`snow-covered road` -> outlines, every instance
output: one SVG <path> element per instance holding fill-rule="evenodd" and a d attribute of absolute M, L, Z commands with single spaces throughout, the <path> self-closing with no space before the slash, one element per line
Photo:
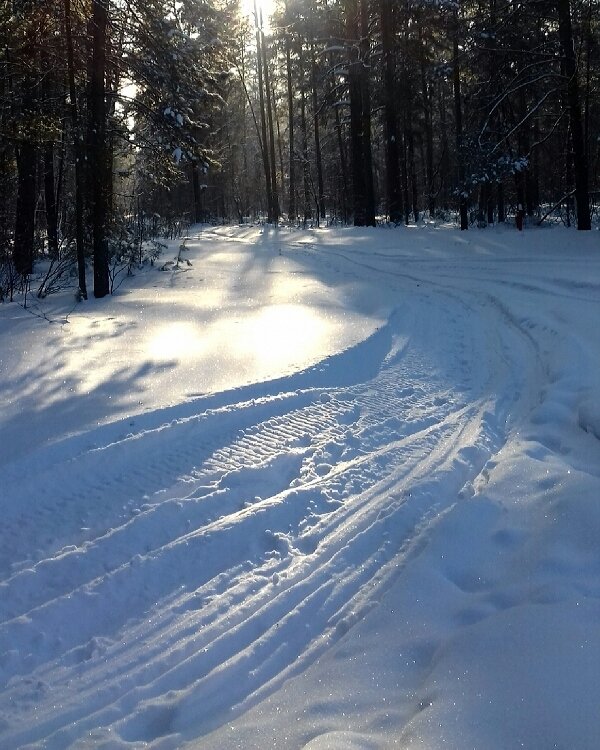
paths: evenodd
<path fill-rule="evenodd" d="M 0 576 L 0 747 L 207 748 L 336 748 L 405 747 L 587 749 L 600 743 L 600 255 L 595 234 L 584 238 L 558 229 L 519 234 L 507 231 L 461 233 L 444 229 L 275 231 L 221 228 L 191 237 L 186 246 L 192 272 L 148 272 L 112 299 L 73 313 L 58 335 L 46 321 L 1 310 L 41 379 L 49 345 L 61 346 L 61 368 L 75 377 L 68 349 L 90 364 L 102 357 L 101 393 L 122 375 L 109 420 L 80 373 L 67 399 L 40 387 L 32 433 L 14 417 L 29 404 L 13 395 L 2 432 L 18 449 L 2 466 Z M 22 367 L 8 355 L 0 370 L 4 392 L 13 393 L 9 368 Z M 94 332 L 108 320 L 112 331 L 99 339 Z"/>

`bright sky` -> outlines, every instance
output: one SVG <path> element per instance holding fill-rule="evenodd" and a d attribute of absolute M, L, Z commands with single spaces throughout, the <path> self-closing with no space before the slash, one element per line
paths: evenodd
<path fill-rule="evenodd" d="M 257 5 L 259 12 L 262 11 L 263 20 L 263 24 L 266 32 L 270 29 L 269 19 L 274 10 L 275 6 L 275 0 L 257 0 Z M 254 0 L 241 0 L 241 11 L 244 16 L 250 16 L 253 24 L 254 22 Z"/>

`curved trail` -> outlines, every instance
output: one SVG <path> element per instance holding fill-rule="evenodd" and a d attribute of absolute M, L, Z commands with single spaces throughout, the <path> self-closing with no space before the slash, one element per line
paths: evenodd
<path fill-rule="evenodd" d="M 61 526 L 61 510 L 82 500 L 76 494 L 48 492 L 39 505 L 56 527 L 52 540 L 37 539 L 28 560 L 2 568 L 0 642 L 12 646 L 1 651 L 0 742 L 3 747 L 97 745 L 111 737 L 115 745 L 162 740 L 160 748 L 176 747 L 223 724 L 310 664 L 377 602 L 386 586 L 424 544 L 439 518 L 486 480 L 486 466 L 503 445 L 512 409 L 528 410 L 539 396 L 526 386 L 541 363 L 533 339 L 495 303 L 478 292 L 428 283 L 425 274 L 410 277 L 340 254 L 345 271 L 353 266 L 396 289 L 399 303 L 386 324 L 368 340 L 302 374 L 230 393 L 228 402 L 205 408 L 194 402 L 178 418 L 137 428 L 134 421 L 86 435 L 87 447 L 74 454 L 65 443 L 58 465 L 40 455 L 39 472 L 69 476 L 69 487 L 86 487 L 85 513 L 68 527 Z M 6 519 L 18 546 L 20 516 Z M 425 321 L 414 314 L 425 302 L 429 313 Z M 15 560 L 15 550 L 4 550 L 6 561 Z M 330 252 L 326 262 L 336 265 L 336 253 Z M 11 649 L 28 656 L 12 660 Z"/>

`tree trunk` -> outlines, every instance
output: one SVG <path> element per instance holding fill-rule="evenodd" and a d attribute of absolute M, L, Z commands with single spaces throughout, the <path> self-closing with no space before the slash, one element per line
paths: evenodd
<path fill-rule="evenodd" d="M 257 64 L 259 97 L 260 114 L 261 122 L 261 152 L 265 177 L 265 186 L 267 201 L 267 205 L 268 223 L 274 222 L 274 213 L 271 171 L 269 160 L 267 133 L 267 121 L 263 79 L 263 61 L 261 32 L 259 26 L 259 18 L 256 0 L 255 0 L 254 7 L 256 30 Z"/>
<path fill-rule="evenodd" d="M 290 222 L 295 221 L 297 212 L 296 205 L 295 151 L 294 128 L 294 101 L 292 83 L 291 48 L 290 34 L 286 34 L 286 62 L 287 84 L 288 112 L 288 132 L 289 154 L 289 189 L 288 218 Z"/>
<path fill-rule="evenodd" d="M 504 223 L 506 218 L 503 183 L 499 182 L 497 186 L 497 201 L 498 223 Z"/>
<path fill-rule="evenodd" d="M 272 203 L 272 215 L 271 222 L 277 224 L 280 214 L 279 199 L 276 172 L 275 143 L 272 99 L 271 96 L 270 75 L 268 61 L 267 46 L 264 35 L 261 28 L 261 45 L 263 60 L 263 66 L 267 119 L 268 126 L 269 148 L 269 160 Z M 261 27 L 262 25 L 262 12 L 261 14 Z"/>
<path fill-rule="evenodd" d="M 570 130 L 570 125 L 567 124 L 565 139 L 565 147 L 564 151 L 565 155 L 565 189 L 566 197 L 565 204 L 566 216 L 565 223 L 567 227 L 571 227 L 572 197 L 571 187 L 573 182 L 572 175 L 572 160 L 570 152 L 569 154 Z"/>
<path fill-rule="evenodd" d="M 526 168 L 517 174 L 518 184 L 518 202 L 529 217 L 533 216 L 534 211 L 533 188 L 533 182 L 531 174 L 530 152 L 531 150 L 530 129 L 531 125 L 529 117 L 527 119 L 528 106 L 525 88 L 521 87 L 519 90 L 517 99 L 518 105 L 518 119 L 523 123 L 518 132 L 518 148 L 520 156 L 528 159 L 528 163 Z"/>
<path fill-rule="evenodd" d="M 362 108 L 360 78 L 356 67 L 360 62 L 351 62 L 349 74 L 350 114 L 350 147 L 352 171 L 354 226 L 362 226 L 366 224 L 366 191 L 364 157 L 362 139 L 362 118 L 361 114 Z"/>
<path fill-rule="evenodd" d="M 300 51 L 300 69 L 301 83 L 300 120 L 302 139 L 302 157 L 303 179 L 303 225 L 306 227 L 310 214 L 310 176 L 308 154 L 308 133 L 306 115 L 306 94 L 304 76 L 304 67 L 302 51 Z"/>
<path fill-rule="evenodd" d="M 36 190 L 37 149 L 34 141 L 26 131 L 23 138 L 16 143 L 15 152 L 17 187 L 15 214 L 14 219 L 13 260 L 17 274 L 23 277 L 27 276 L 33 272 Z M 35 81 L 33 75 L 25 74 L 21 81 L 21 91 L 17 93 L 10 77 L 8 79 L 8 89 L 11 96 L 21 96 L 21 116 L 25 122 L 39 118 Z M 33 45 L 27 44 L 27 54 L 35 55 Z M 5 55 L 8 60 L 8 47 Z"/>
<path fill-rule="evenodd" d="M 403 92 L 405 118 L 404 116 L 404 141 L 406 145 L 407 155 L 408 177 L 410 185 L 410 209 L 412 212 L 415 223 L 419 221 L 418 200 L 418 191 L 415 162 L 414 132 L 413 113 L 413 94 L 410 76 L 406 65 L 405 70 Z M 407 59 L 407 52 L 410 48 L 409 29 L 408 22 L 404 27 L 404 41 L 405 59 Z M 408 205 L 406 210 L 408 215 L 409 210 Z"/>
<path fill-rule="evenodd" d="M 465 179 L 465 172 L 463 148 L 462 117 L 461 87 L 460 78 L 459 51 L 459 44 L 458 40 L 459 24 L 458 10 L 455 10 L 454 15 L 453 58 L 453 81 L 455 114 L 456 145 L 458 166 L 457 173 L 458 179 L 460 226 L 460 230 L 468 230 L 468 210 Z"/>
<path fill-rule="evenodd" d="M 585 145 L 584 141 L 577 69 L 571 21 L 571 11 L 570 0 L 557 0 L 559 27 L 559 33 L 564 63 L 564 69 L 567 80 L 566 87 L 566 100 L 568 109 L 573 153 L 573 164 L 575 183 L 575 196 L 577 216 L 577 229 L 582 230 L 591 230 L 591 219 L 589 202 L 588 171 Z"/>
<path fill-rule="evenodd" d="M 487 224 L 486 214 L 487 198 L 487 193 L 488 183 L 484 182 L 480 184 L 479 190 L 478 203 L 478 209 L 477 222 L 479 228 L 484 228 Z"/>
<path fill-rule="evenodd" d="M 70 0 L 64 0 L 64 7 L 65 35 L 67 50 L 67 60 L 71 123 L 73 131 L 74 150 L 75 204 L 75 238 L 77 259 L 79 290 L 83 299 L 87 299 L 87 291 L 85 261 L 85 253 L 83 223 L 83 201 L 84 191 L 83 164 L 81 142 L 81 132 L 77 102 L 77 95 L 75 83 L 75 79 Z"/>
<path fill-rule="evenodd" d="M 276 116 L 276 111 L 275 104 L 276 100 L 274 87 L 272 86 L 271 91 L 271 95 L 273 103 L 275 116 L 276 136 L 279 173 L 279 184 L 278 197 L 280 194 L 282 202 L 284 199 L 285 169 L 284 165 L 283 146 L 283 142 L 279 117 Z M 278 200 L 279 216 L 281 216 L 283 209 L 281 202 Z"/>
<path fill-rule="evenodd" d="M 339 110 L 337 106 L 335 109 L 335 118 L 337 138 L 342 182 L 342 192 L 341 201 L 344 224 L 348 224 L 348 196 L 349 192 L 348 188 L 349 184 L 348 173 L 347 159 L 342 130 L 342 125 L 339 114 Z"/>
<path fill-rule="evenodd" d="M 313 114 L 316 164 L 318 195 L 317 200 L 319 217 L 324 220 L 326 213 L 325 211 L 324 192 L 322 158 L 320 140 L 317 89 L 316 62 L 315 57 L 314 46 L 311 41 L 311 78 L 312 94 Z"/>
<path fill-rule="evenodd" d="M 411 207 L 415 223 L 419 222 L 418 195 L 418 186 L 416 173 L 414 139 L 412 100 L 412 94 L 410 91 L 407 100 L 407 112 L 405 137 L 407 142 L 409 171 L 411 191 Z"/>
<path fill-rule="evenodd" d="M 17 149 L 16 153 L 17 175 L 17 191 L 13 255 L 15 269 L 18 274 L 24 277 L 33 272 L 35 214 L 36 192 L 36 172 L 37 152 L 34 144 L 25 140 Z"/>
<path fill-rule="evenodd" d="M 584 26 L 585 46 L 585 56 L 586 60 L 585 69 L 584 117 L 583 132 L 584 142 L 586 150 L 586 157 L 589 161 L 589 143 L 590 121 L 590 110 L 592 95 L 592 59 L 593 51 L 596 45 L 596 40 L 594 37 L 594 32 L 593 5 L 591 1 L 588 4 L 588 11 Z"/>
<path fill-rule="evenodd" d="M 363 30 L 367 24 L 365 0 L 347 0 L 347 12 L 348 34 L 350 41 L 350 56 L 348 73 L 350 102 L 350 134 L 353 190 L 354 226 L 375 225 L 374 198 L 370 134 L 370 106 L 369 87 L 366 64 L 369 40 L 367 35 L 363 38 Z"/>
<path fill-rule="evenodd" d="M 494 224 L 494 184 L 491 182 L 487 182 L 487 223 L 490 225 Z"/>
<path fill-rule="evenodd" d="M 370 65 L 369 7 L 368 0 L 360 0 L 360 35 L 361 81 L 362 95 L 361 99 L 363 104 L 362 113 L 362 126 L 366 192 L 367 203 L 365 217 L 367 226 L 376 226 L 376 215 L 371 134 L 371 100 L 369 75 Z"/>
<path fill-rule="evenodd" d="M 447 120 L 445 87 L 442 81 L 439 82 L 438 100 L 440 115 L 440 126 L 441 152 L 439 168 L 440 180 L 440 191 L 442 195 L 442 206 L 444 211 L 449 211 L 450 205 L 450 194 L 448 182 L 452 171 L 450 156 L 450 149 L 448 139 L 448 133 L 449 129 Z"/>
<path fill-rule="evenodd" d="M 198 167 L 198 163 L 194 161 L 191 166 L 192 187 L 193 195 L 194 221 L 196 223 L 200 223 L 204 220 L 202 200 L 202 191 L 200 183 L 200 175 Z"/>
<path fill-rule="evenodd" d="M 406 124 L 407 113 L 405 108 L 404 115 L 403 132 L 401 148 L 402 149 L 401 158 L 401 169 L 402 185 L 404 220 L 405 225 L 408 226 L 410 222 L 410 209 L 409 190 L 407 144 L 405 135 L 407 127 Z"/>
<path fill-rule="evenodd" d="M 397 107 L 397 93 L 395 67 L 395 51 L 394 47 L 395 27 L 395 16 L 391 0 L 381 0 L 380 9 L 380 17 L 382 48 L 383 78 L 383 90 L 385 125 L 386 200 L 388 218 L 391 223 L 398 224 L 402 221 L 402 205 L 399 157 L 399 137 L 396 113 Z"/>
<path fill-rule="evenodd" d="M 52 144 L 47 144 L 44 150 L 44 191 L 46 218 L 46 225 L 49 256 L 53 259 L 57 259 L 59 254 L 58 237 L 58 221 L 54 161 L 54 149 Z"/>
<path fill-rule="evenodd" d="M 424 116 L 425 138 L 425 160 L 426 192 L 427 208 L 429 213 L 430 219 L 434 219 L 435 209 L 435 199 L 433 181 L 434 168 L 433 163 L 433 140 L 432 107 L 432 99 L 426 73 L 425 46 L 422 35 L 422 31 L 420 31 L 421 77 L 421 82 Z"/>
<path fill-rule="evenodd" d="M 106 66 L 108 8 L 106 0 L 92 0 L 91 32 L 92 36 L 92 56 L 91 73 L 88 98 L 89 119 L 88 126 L 88 161 L 91 195 L 91 215 L 94 270 L 94 296 L 98 298 L 103 297 L 110 293 L 108 245 L 108 223 L 111 170 L 107 150 Z"/>

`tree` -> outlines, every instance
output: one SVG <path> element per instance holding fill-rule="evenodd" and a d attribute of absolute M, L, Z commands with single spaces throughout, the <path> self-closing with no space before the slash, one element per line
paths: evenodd
<path fill-rule="evenodd" d="M 589 205 L 588 176 L 588 169 L 582 121 L 577 66 L 571 20 L 571 9 L 570 0 L 557 0 L 560 42 L 564 64 L 564 72 L 566 80 L 566 101 L 569 115 L 570 133 L 573 150 L 573 161 L 575 181 L 575 194 L 577 209 L 577 229 L 582 230 L 591 230 L 591 219 Z"/>
<path fill-rule="evenodd" d="M 83 299 L 87 299 L 87 288 L 85 258 L 84 231 L 84 185 L 82 139 L 76 83 L 75 60 L 72 29 L 72 17 L 70 0 L 63 0 L 65 42 L 67 53 L 67 68 L 69 99 L 69 109 L 73 136 L 74 162 L 74 186 L 75 240 L 79 287 L 80 293 Z"/>
<path fill-rule="evenodd" d="M 374 226 L 376 222 L 372 162 L 370 94 L 369 69 L 370 45 L 368 29 L 368 12 L 366 0 L 346 0 L 346 18 L 348 37 L 349 58 L 348 65 L 348 76 L 350 103 L 350 131 L 353 192 L 354 226 Z"/>
<path fill-rule="evenodd" d="M 90 193 L 90 210 L 93 252 L 94 274 L 94 297 L 102 297 L 110 293 L 108 235 L 110 182 L 112 178 L 112 165 L 109 161 L 107 136 L 106 66 L 108 34 L 108 7 L 107 0 L 92 0 L 92 13 L 90 21 L 90 31 L 92 55 L 88 99 L 87 161 L 89 173 Z"/>
<path fill-rule="evenodd" d="M 457 188 L 459 199 L 460 229 L 467 230 L 469 225 L 468 221 L 467 190 L 465 182 L 465 164 L 463 124 L 459 43 L 460 28 L 459 11 L 456 7 L 453 16 L 453 35 L 452 39 L 453 61 L 453 84 L 455 125 L 457 172 L 458 181 Z"/>
<path fill-rule="evenodd" d="M 600 128 L 600 36 L 598 0 L 471 0 L 428 3 L 356 0 L 285 0 L 268 28 L 256 14 L 254 32 L 239 20 L 232 0 L 31 0 L 13 0 L 0 6 L 0 277 L 28 283 L 38 257 L 77 265 L 81 297 L 86 297 L 86 263 L 94 262 L 94 295 L 109 294 L 114 268 L 126 258 L 136 232 L 138 247 L 147 226 L 157 227 L 161 217 L 176 222 L 266 214 L 270 222 L 279 219 L 281 199 L 290 221 L 352 220 L 356 225 L 374 225 L 377 212 L 384 212 L 392 222 L 418 220 L 421 214 L 454 216 L 465 229 L 475 212 L 481 227 L 516 213 L 519 204 L 542 221 L 551 214 L 569 224 L 575 205 L 579 229 L 591 228 L 600 167 L 600 147 L 595 136 Z"/>
<path fill-rule="evenodd" d="M 41 75 L 39 53 L 39 36 L 43 28 L 44 10 L 34 0 L 22 0 L 14 6 L 15 13 L 11 30 L 14 35 L 14 45 L 9 60 L 13 71 L 8 80 L 8 94 L 17 100 L 11 124 L 13 131 L 17 185 L 14 226 L 13 257 L 15 269 L 18 275 L 25 277 L 33 272 L 37 166 L 38 160 L 37 138 L 40 117 L 39 79 Z"/>
<path fill-rule="evenodd" d="M 395 33 L 395 15 L 392 0 L 380 0 L 380 20 L 382 51 L 383 81 L 383 93 L 385 124 L 386 200 L 387 206 L 387 212 L 390 222 L 396 224 L 401 223 L 402 217 L 401 180 L 399 162 L 399 133 L 397 123 L 397 95 L 396 66 L 396 51 L 394 43 Z"/>

